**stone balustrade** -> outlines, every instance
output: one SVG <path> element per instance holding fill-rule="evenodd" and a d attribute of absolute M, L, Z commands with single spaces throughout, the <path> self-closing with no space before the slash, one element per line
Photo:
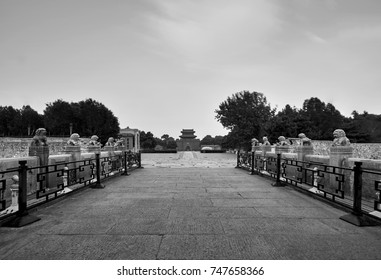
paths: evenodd
<path fill-rule="evenodd" d="M 351 214 L 345 215 L 339 218 L 358 226 L 373 225 L 374 221 L 368 217 L 381 219 L 381 160 L 358 158 L 353 157 L 353 150 L 351 146 L 331 146 L 328 155 L 314 155 L 312 147 L 300 147 L 294 152 L 281 152 L 275 146 L 275 151 L 268 151 L 264 153 L 260 146 L 253 148 L 252 152 L 241 152 L 237 154 L 237 167 L 249 170 L 252 175 L 258 174 L 270 176 L 276 179 L 276 183 L 272 184 L 274 186 L 282 186 L 286 183 L 290 184 L 328 200 L 339 204 L 352 210 Z"/>
<path fill-rule="evenodd" d="M 47 196 L 47 201 L 49 195 L 55 196 L 64 194 L 82 186 L 96 182 L 96 163 L 97 155 L 99 155 L 99 168 L 103 179 L 118 173 L 128 175 L 126 168 L 140 167 L 140 157 L 126 151 L 125 147 L 121 145 L 115 147 L 111 146 L 102 148 L 99 146 L 89 146 L 85 148 L 78 145 L 66 145 L 61 154 L 49 155 L 49 145 L 31 145 L 29 148 L 29 156 L 16 158 L 6 158 L 0 159 L 0 178 L 3 183 L 0 189 L 0 200 L 1 204 L 0 213 L 0 217 L 12 213 L 17 212 L 17 201 L 18 185 L 15 184 L 14 180 L 20 171 L 20 161 L 25 161 L 27 167 L 26 178 L 26 190 L 27 196 L 36 197 L 34 200 Z"/>
<path fill-rule="evenodd" d="M 292 141 L 288 141 L 282 136 L 278 137 L 279 142 L 270 149 L 269 145 L 259 144 L 255 138 L 252 139 L 252 149 L 251 157 L 254 157 L 251 164 L 247 161 L 243 160 L 242 168 L 251 169 L 251 174 L 265 174 L 273 176 L 281 174 L 283 180 L 294 185 L 301 185 L 305 184 L 310 191 L 320 194 L 334 201 L 339 200 L 344 201 L 349 198 L 355 200 L 358 190 L 356 187 L 355 165 L 358 166 L 356 170 L 360 170 L 361 178 L 357 177 L 357 180 L 361 180 L 361 185 L 362 191 L 360 200 L 364 199 L 367 203 L 368 210 L 372 208 L 372 202 L 377 216 L 381 216 L 381 158 L 381 143 L 369 144 L 354 144 L 350 143 L 343 130 L 338 129 L 333 132 L 334 141 L 318 141 L 310 140 L 302 133 L 297 136 L 300 138 L 292 138 Z M 280 168 L 276 162 L 279 153 L 282 164 Z M 247 159 L 249 156 L 237 156 L 237 158 Z M 364 157 L 357 155 L 366 152 Z"/>

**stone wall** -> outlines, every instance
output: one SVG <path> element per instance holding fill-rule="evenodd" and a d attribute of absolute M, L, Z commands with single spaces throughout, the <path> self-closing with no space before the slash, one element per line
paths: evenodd
<path fill-rule="evenodd" d="M 370 159 L 381 159 L 381 143 L 350 143 L 353 148 L 353 157 L 357 158 Z M 320 155 L 327 156 L 329 155 L 329 151 L 332 144 L 332 141 L 317 140 L 312 140 L 312 144 L 314 152 L 314 155 Z M 290 152 L 295 152 L 295 147 L 297 146 L 291 146 Z"/>
<path fill-rule="evenodd" d="M 177 150 L 180 151 L 200 151 L 200 147 L 201 147 L 199 139 L 181 139 L 176 141 L 177 145 Z"/>
<path fill-rule="evenodd" d="M 32 138 L 9 138 L 0 138 L 0 158 L 15 158 L 26 157 L 28 156 L 29 146 L 32 141 Z M 49 151 L 50 155 L 58 155 L 64 153 L 64 149 L 69 139 L 68 137 L 64 138 L 55 138 L 48 137 L 47 142 L 49 146 Z M 85 141 L 89 140 L 86 138 L 81 138 L 81 140 Z"/>

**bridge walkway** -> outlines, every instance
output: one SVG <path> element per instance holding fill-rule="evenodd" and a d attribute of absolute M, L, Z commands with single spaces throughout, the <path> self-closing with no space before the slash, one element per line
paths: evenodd
<path fill-rule="evenodd" d="M 271 187 L 272 181 L 259 176 L 250 176 L 245 171 L 230 167 L 212 168 L 200 167 L 178 168 L 162 168 L 148 164 L 145 168 L 136 170 L 128 177 L 122 176 L 105 181 L 105 189 L 86 189 L 48 206 L 39 208 L 31 214 L 39 216 L 41 220 L 33 224 L 20 228 L 0 228 L 0 259 L 7 259 L 136 259 L 180 259 L 264 259 L 276 260 L 291 259 L 295 260 L 310 259 L 381 259 L 381 227 L 357 227 L 339 219 L 345 212 L 313 198 L 290 187 Z"/>

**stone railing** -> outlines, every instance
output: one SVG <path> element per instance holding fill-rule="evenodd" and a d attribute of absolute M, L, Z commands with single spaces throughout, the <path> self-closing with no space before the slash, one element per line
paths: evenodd
<path fill-rule="evenodd" d="M 352 143 L 351 145 L 353 149 L 353 157 L 357 158 L 372 159 L 381 159 L 381 143 Z M 329 152 L 332 141 L 318 140 L 312 140 L 313 153 L 317 155 L 325 155 L 325 156 L 329 155 Z M 295 150 L 298 145 L 289 145 L 290 152 L 295 152 Z"/>
<path fill-rule="evenodd" d="M 16 138 L 0 137 L 0 158 L 15 158 L 26 157 L 28 156 L 29 148 L 32 138 Z M 48 138 L 50 154 L 52 155 L 55 154 L 60 154 L 64 153 L 64 149 L 66 145 L 68 138 Z"/>
<path fill-rule="evenodd" d="M 7 221 L 5 224 L 9 224 L 13 226 L 22 226 L 29 221 L 34 222 L 33 217 L 26 215 L 28 209 L 57 198 L 69 193 L 85 187 L 102 188 L 103 186 L 101 182 L 105 179 L 117 175 L 129 175 L 128 172 L 136 168 L 141 168 L 141 154 L 125 151 L 122 146 L 118 148 L 112 147 L 108 147 L 102 150 L 98 147 L 89 147 L 88 152 L 83 152 L 80 146 L 66 146 L 65 150 L 66 154 L 56 155 L 49 155 L 49 146 L 38 146 L 40 147 L 29 148 L 29 154 L 36 154 L 33 156 L 18 158 L 8 158 L 0 160 L 0 223 Z"/>
<path fill-rule="evenodd" d="M 350 146 L 337 146 L 329 148 L 329 155 L 316 155 L 312 146 L 282 147 L 257 146 L 253 148 L 253 152 L 239 152 L 237 155 L 237 167 L 248 170 L 253 174 L 265 175 L 270 176 L 276 179 L 275 185 L 289 184 L 303 189 L 323 198 L 342 205 L 351 209 L 355 216 L 362 217 L 363 214 L 381 219 L 381 160 L 376 160 L 353 157 L 353 148 Z M 290 152 L 291 148 L 294 152 Z"/>

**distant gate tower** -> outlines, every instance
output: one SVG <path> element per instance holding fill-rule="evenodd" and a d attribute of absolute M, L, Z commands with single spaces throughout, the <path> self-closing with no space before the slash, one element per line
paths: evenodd
<path fill-rule="evenodd" d="M 196 132 L 192 129 L 184 129 L 181 131 L 182 135 L 178 136 L 182 139 L 176 141 L 177 145 L 177 150 L 180 151 L 200 151 L 200 140 L 195 138 L 197 137 L 193 134 Z"/>

